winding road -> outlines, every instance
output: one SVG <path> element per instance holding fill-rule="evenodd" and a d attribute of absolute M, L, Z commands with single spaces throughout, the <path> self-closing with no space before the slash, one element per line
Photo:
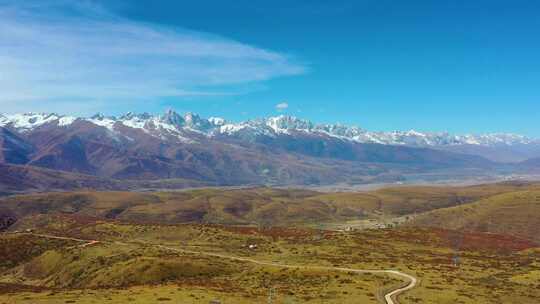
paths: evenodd
<path fill-rule="evenodd" d="M 349 272 L 361 274 L 371 273 L 374 274 L 385 274 L 397 276 L 404 279 L 409 282 L 406 286 L 395 289 L 385 294 L 384 299 L 386 304 L 399 304 L 397 300 L 397 296 L 415 287 L 418 281 L 414 276 L 395 270 L 369 270 L 339 267 L 317 266 L 297 265 L 293 265 L 278 263 L 255 260 L 250 258 L 233 256 L 216 253 L 189 250 L 187 249 L 181 249 L 162 245 L 139 241 L 134 241 L 133 243 L 148 245 L 176 252 L 214 257 L 251 263 L 266 266 L 294 269 L 319 270 L 330 271 Z M 93 240 L 87 240 L 75 238 L 33 233 L 20 233 L 44 238 L 70 240 L 85 243 L 77 247 L 85 247 L 101 243 L 101 241 Z M 113 242 L 120 244 L 125 244 L 127 243 Z"/>
<path fill-rule="evenodd" d="M 261 261 L 249 258 L 232 256 L 214 253 L 195 251 L 164 246 L 165 245 L 154 245 L 157 247 L 168 250 L 185 253 L 215 257 L 251 263 L 266 266 L 270 266 L 283 268 L 296 269 L 317 270 L 334 271 L 360 273 L 387 274 L 398 276 L 409 282 L 406 286 L 391 291 L 384 295 L 385 304 L 398 304 L 396 297 L 400 294 L 415 287 L 417 283 L 417 279 L 415 277 L 399 271 L 393 270 L 368 270 L 349 268 L 336 267 L 318 266 L 294 265 L 285 264 Z"/>

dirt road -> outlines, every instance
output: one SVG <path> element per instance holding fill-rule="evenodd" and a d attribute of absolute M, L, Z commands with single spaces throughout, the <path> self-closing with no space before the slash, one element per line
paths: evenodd
<path fill-rule="evenodd" d="M 239 257 L 215 253 L 195 251 L 170 247 L 162 245 L 154 245 L 163 249 L 184 253 L 209 256 L 233 260 L 252 263 L 260 265 L 294 269 L 319 270 L 361 273 L 387 274 L 394 275 L 403 278 L 410 283 L 406 286 L 391 291 L 384 295 L 385 304 L 398 304 L 396 297 L 401 294 L 415 287 L 417 283 L 417 279 L 415 277 L 399 271 L 393 270 L 369 270 L 349 268 L 336 267 L 316 266 L 294 265 L 285 264 L 262 261 L 249 258 Z"/>
<path fill-rule="evenodd" d="M 163 245 L 137 241 L 131 242 L 133 243 L 153 246 L 167 250 L 183 253 L 208 256 L 233 260 L 251 263 L 266 266 L 294 269 L 319 270 L 360 273 L 386 274 L 404 278 L 409 283 L 404 287 L 399 288 L 389 292 L 384 295 L 385 304 L 398 304 L 396 297 L 401 294 L 415 287 L 417 283 L 417 279 L 415 277 L 399 271 L 393 270 L 369 270 L 349 268 L 320 266 L 294 265 L 284 264 L 257 260 L 249 258 L 232 256 L 223 254 L 190 250 L 171 247 Z M 70 240 L 85 243 L 78 247 L 85 247 L 100 243 L 100 241 L 94 240 L 87 240 L 75 238 L 33 233 L 22 233 L 26 234 L 44 238 Z"/>

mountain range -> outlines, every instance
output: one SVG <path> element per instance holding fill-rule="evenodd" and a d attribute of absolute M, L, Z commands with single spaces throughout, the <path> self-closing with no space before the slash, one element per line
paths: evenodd
<path fill-rule="evenodd" d="M 425 133 L 414 131 L 374 132 L 338 124 L 316 124 L 310 121 L 284 115 L 234 123 L 217 117 L 204 118 L 192 113 L 181 115 L 171 110 L 161 115 L 127 113 L 118 117 L 97 114 L 91 117 L 77 117 L 54 114 L 32 113 L 0 115 L 0 161 L 3 178 L 10 172 L 20 171 L 23 165 L 26 171 L 41 172 L 39 168 L 71 173 L 70 177 L 77 179 L 74 175 L 117 180 L 164 180 L 179 179 L 217 185 L 275 184 L 312 184 L 357 183 L 404 180 L 409 175 L 457 176 L 534 170 L 539 167 L 534 159 L 540 157 L 540 140 L 512 134 L 456 135 L 445 133 Z"/>
<path fill-rule="evenodd" d="M 209 137 L 214 137 L 222 135 L 232 136 L 253 137 L 264 135 L 273 136 L 295 132 L 302 132 L 309 134 L 324 135 L 354 142 L 421 147 L 438 147 L 461 146 L 465 145 L 487 147 L 516 146 L 540 146 L 540 139 L 533 139 L 525 136 L 507 133 L 499 133 L 475 135 L 454 135 L 444 132 L 423 133 L 415 131 L 371 132 L 355 126 L 347 126 L 340 124 L 316 124 L 310 121 L 283 115 L 246 121 L 237 123 L 229 122 L 222 118 L 214 117 L 205 119 L 194 113 L 188 113 L 181 115 L 169 109 L 164 115 L 138 114 L 128 113 L 119 117 L 97 114 L 89 118 L 58 115 L 54 113 L 28 113 L 8 115 L 0 115 L 0 127 L 9 128 L 25 133 L 46 125 L 55 125 L 59 127 L 67 127 L 77 122 L 85 122 L 104 127 L 114 133 L 120 133 L 122 126 L 141 130 L 157 136 L 174 135 L 179 139 L 189 143 L 192 139 L 181 136 L 190 131 L 204 134 Z"/>

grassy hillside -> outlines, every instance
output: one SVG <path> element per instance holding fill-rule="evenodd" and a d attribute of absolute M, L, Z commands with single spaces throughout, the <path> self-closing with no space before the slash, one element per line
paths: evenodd
<path fill-rule="evenodd" d="M 537 234 L 540 226 L 540 185 L 528 183 L 504 183 L 466 187 L 396 187 L 357 193 L 323 193 L 309 190 L 259 188 L 230 190 L 218 189 L 202 189 L 179 192 L 59 192 L 6 197 L 0 200 L 1 213 L 18 221 L 0 235 L 0 303 L 201 303 L 266 303 L 271 298 L 273 303 L 380 303 L 384 292 L 405 284 L 399 277 L 376 274 L 359 274 L 314 268 L 309 266 L 346 267 L 360 269 L 396 269 L 415 276 L 420 282 L 417 287 L 399 297 L 399 303 L 451 304 L 514 303 L 537 304 L 540 298 L 540 239 Z M 335 231 L 307 228 L 338 223 L 349 226 L 351 221 L 370 221 L 407 216 L 410 226 L 352 231 Z M 292 269 L 226 258 L 225 255 L 259 261 L 304 266 Z M 89 245 L 86 240 L 97 240 Z"/>
<path fill-rule="evenodd" d="M 29 261 L 49 250 L 52 250 L 70 245 L 73 245 L 73 242 L 64 240 L 57 240 L 41 239 L 26 235 L 16 236 L 18 235 L 5 235 L 0 238 L 0 255 L 3 259 L 0 259 L 0 273 L 5 270 Z"/>
<path fill-rule="evenodd" d="M 501 194 L 486 198 L 470 204 L 431 211 L 416 217 L 410 225 L 438 227 L 459 230 L 486 232 L 512 235 L 533 240 L 540 243 L 540 190 L 527 190 Z"/>
<path fill-rule="evenodd" d="M 463 247 L 457 252 L 452 245 L 452 232 L 438 229 L 393 229 L 371 230 L 343 233 L 296 228 L 275 228 L 265 229 L 195 224 L 173 225 L 127 224 L 104 220 L 94 220 L 71 215 L 36 215 L 27 221 L 28 228 L 34 229 L 35 234 L 0 234 L 0 243 L 20 244 L 11 250 L 27 248 L 45 241 L 39 234 L 51 234 L 100 240 L 92 246 L 82 246 L 83 242 L 54 243 L 20 259 L 0 271 L 0 292 L 0 303 L 167 303 L 210 303 L 213 299 L 223 303 L 267 303 L 270 296 L 273 303 L 380 303 L 383 292 L 404 283 L 397 278 L 383 275 L 349 273 L 308 268 L 290 269 L 263 265 L 194 253 L 202 252 L 296 265 L 350 267 L 361 269 L 397 269 L 415 276 L 421 281 L 416 288 L 400 297 L 399 303 L 443 304 L 448 303 L 476 304 L 489 303 L 537 303 L 540 298 L 540 286 L 536 280 L 540 264 L 540 250 L 533 248 L 533 244 L 507 237 L 501 246 L 490 246 L 495 236 L 482 234 L 465 234 Z M 247 244 L 257 244 L 256 249 L 248 249 Z M 457 255 L 460 259 L 456 266 L 454 259 Z M 192 252 L 174 251 L 170 248 Z"/>
<path fill-rule="evenodd" d="M 139 222 L 170 223 L 213 223 L 243 225 L 266 225 L 281 226 L 294 224 L 303 225 L 394 217 L 419 213 L 446 207 L 461 205 L 498 194 L 526 189 L 538 189 L 536 184 L 513 184 L 512 183 L 466 187 L 402 187 L 390 188 L 369 192 L 347 193 L 321 193 L 312 191 L 263 188 L 229 190 L 217 189 L 203 189 L 180 192 L 154 192 L 150 193 L 124 192 L 80 192 L 35 194 L 10 197 L 0 200 L 0 206 L 21 218 L 33 214 L 60 213 Z"/>
<path fill-rule="evenodd" d="M 502 193 L 522 190 L 525 189 L 540 189 L 540 184 L 518 183 L 500 183 L 462 187 L 444 187 L 422 186 L 396 187 L 389 187 L 374 191 L 361 193 L 353 193 L 352 192 L 324 194 L 316 197 L 324 201 L 333 202 L 340 205 L 351 203 L 371 212 L 379 212 L 384 214 L 397 216 L 416 213 L 473 202 L 479 199 Z"/>

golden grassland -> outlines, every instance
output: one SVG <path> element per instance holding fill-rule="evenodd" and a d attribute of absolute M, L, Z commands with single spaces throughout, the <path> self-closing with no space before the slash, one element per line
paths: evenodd
<path fill-rule="evenodd" d="M 59 241 L 23 257 L 11 255 L 9 266 L 4 268 L 0 277 L 0 303 L 210 303 L 213 299 L 224 303 L 265 303 L 271 299 L 272 303 L 380 303 L 384 291 L 404 284 L 399 278 L 385 275 L 358 274 L 306 268 L 289 269 L 215 257 L 192 252 L 212 253 L 292 265 L 349 267 L 360 269 L 395 269 L 417 276 L 420 285 L 398 298 L 401 303 L 538 303 L 540 296 L 540 284 L 537 279 L 540 271 L 540 252 L 533 243 L 509 237 L 492 234 L 470 234 L 447 230 L 424 228 L 401 228 L 357 231 L 349 233 L 326 231 L 303 228 L 271 228 L 192 224 L 174 225 L 137 224 L 106 220 L 97 220 L 70 215 L 38 215 L 28 220 L 25 225 L 33 222 L 34 235 L 16 234 L 3 234 L 0 238 L 0 248 L 17 240 L 17 251 L 44 241 L 37 234 L 48 234 L 100 240 L 99 244 L 83 247 L 75 241 Z M 176 251 L 171 249 L 187 250 L 191 252 Z M 248 245 L 258 245 L 250 250 Z"/>
<path fill-rule="evenodd" d="M 0 200 L 0 205 L 17 215 L 19 221 L 0 237 L 0 303 L 209 303 L 213 300 L 226 303 L 382 303 L 384 293 L 406 283 L 402 279 L 382 274 L 358 274 L 311 267 L 316 266 L 379 270 L 395 269 L 419 278 L 419 285 L 399 297 L 399 303 L 467 304 L 478 303 L 540 303 L 540 185 L 531 183 L 504 183 L 464 187 L 396 187 L 367 192 L 343 193 L 323 193 L 305 190 L 260 188 L 230 190 L 218 189 L 202 189 L 178 192 L 91 192 L 47 193 L 9 197 Z M 264 262 L 303 266 L 299 268 L 287 268 L 258 264 L 224 257 L 238 257 Z M 384 228 L 342 231 L 345 227 Z M 76 239 L 53 239 L 39 235 L 71 237 Z M 79 240 L 99 240 L 96 244 L 82 246 L 85 242 Z"/>
<path fill-rule="evenodd" d="M 442 227 L 448 229 L 487 232 L 511 235 L 532 240 L 540 243 L 540 190 L 525 190 L 505 193 L 489 197 L 470 204 L 440 209 L 425 213 L 415 218 L 410 224 L 418 226 Z"/>

